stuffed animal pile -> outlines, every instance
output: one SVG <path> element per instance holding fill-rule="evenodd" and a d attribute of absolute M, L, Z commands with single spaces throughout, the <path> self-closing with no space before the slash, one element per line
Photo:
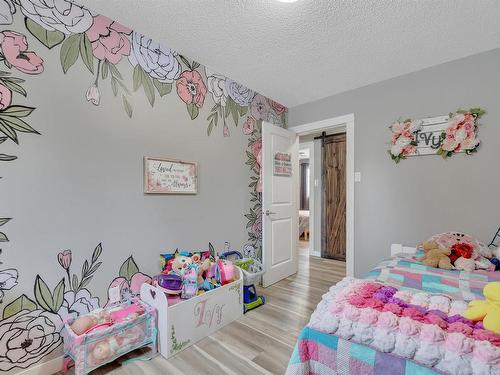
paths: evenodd
<path fill-rule="evenodd" d="M 495 252 L 471 236 L 463 233 L 453 232 L 448 232 L 435 235 L 418 247 L 426 253 L 419 260 L 424 264 L 431 267 L 436 267 L 444 269 L 456 269 L 470 272 L 479 269 L 490 271 L 500 270 L 500 263 Z"/>

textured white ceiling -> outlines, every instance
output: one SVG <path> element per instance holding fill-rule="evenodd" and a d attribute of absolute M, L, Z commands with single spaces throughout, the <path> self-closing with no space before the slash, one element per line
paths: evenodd
<path fill-rule="evenodd" d="M 500 47 L 500 0 L 300 0 L 295 3 L 284 3 L 273 0 L 77 0 L 81 4 L 137 30 L 223 74 L 290 107 L 341 92 L 459 58 Z"/>

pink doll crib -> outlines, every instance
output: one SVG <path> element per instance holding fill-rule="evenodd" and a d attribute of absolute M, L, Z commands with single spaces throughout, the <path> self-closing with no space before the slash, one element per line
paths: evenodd
<path fill-rule="evenodd" d="M 70 326 L 72 321 L 66 322 L 62 333 L 64 344 L 64 362 L 62 372 L 65 372 L 73 361 L 75 368 L 75 375 L 82 375 L 87 374 L 93 370 L 110 362 L 127 353 L 139 348 L 147 346 L 151 347 L 151 355 L 156 354 L 157 350 L 156 310 L 150 306 L 139 301 L 134 302 L 141 305 L 145 310 L 143 314 L 133 319 L 121 319 L 109 326 L 86 333 L 79 336 L 74 333 Z M 128 303 L 113 308 L 116 310 L 121 308 L 126 311 Z"/>

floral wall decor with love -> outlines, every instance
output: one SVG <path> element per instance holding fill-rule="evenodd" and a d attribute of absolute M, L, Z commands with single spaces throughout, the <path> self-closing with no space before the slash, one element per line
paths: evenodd
<path fill-rule="evenodd" d="M 249 192 L 250 206 L 244 214 L 248 241 L 244 247 L 245 256 L 260 258 L 262 229 L 261 192 L 261 127 L 263 121 L 286 127 L 288 108 L 221 74 L 215 72 L 140 33 L 102 15 L 96 14 L 70 0 L 0 0 L 0 61 L 4 63 L 0 69 L 0 149 L 0 161 L 14 166 L 19 155 L 6 149 L 9 144 L 22 146 L 23 140 L 35 135 L 43 140 L 44 127 L 49 120 L 33 122 L 33 113 L 38 114 L 33 92 L 43 89 L 36 80 L 54 72 L 73 79 L 79 68 L 88 80 L 85 85 L 65 83 L 64 90 L 81 92 L 82 105 L 87 105 L 89 110 L 110 106 L 107 94 L 118 101 L 124 119 L 138 117 L 139 106 L 135 100 L 144 100 L 149 109 L 174 102 L 181 106 L 186 122 L 193 123 L 203 122 L 202 134 L 213 137 L 217 133 L 228 141 L 232 131 L 239 130 L 247 140 L 246 149 L 242 149 L 250 175 Z M 31 264 L 0 264 L 0 372 L 18 371 L 56 356 L 62 340 L 60 332 L 64 320 L 90 311 L 107 303 L 99 295 L 108 293 L 108 289 L 119 286 L 124 297 L 138 293 L 141 283 L 150 279 L 140 271 L 132 255 L 125 254 L 126 259 L 118 259 L 118 266 L 103 259 L 103 247 L 99 244 L 88 259 L 70 250 L 55 251 L 47 256 L 54 260 L 55 267 L 51 269 L 36 269 L 31 277 L 28 273 L 35 267 Z M 12 244 L 8 229 L 12 224 L 12 215 L 0 213 L 0 244 Z M 108 288 L 97 286 L 95 278 L 114 274 L 119 274 L 105 283 Z M 56 103 L 53 108 L 42 108 L 47 114 L 57 113 Z M 74 269 L 79 259 L 83 262 L 78 273 Z M 146 131 L 148 120 L 140 119 Z M 16 182 L 10 177 L 4 183 L 11 184 Z M 117 120 L 117 132 L 122 131 Z M 28 278 L 28 288 L 22 287 Z"/>
<path fill-rule="evenodd" d="M 440 155 L 444 158 L 450 157 L 457 153 L 464 153 L 469 155 L 477 151 L 481 141 L 477 138 L 478 128 L 478 120 L 487 112 L 480 108 L 472 108 L 468 110 L 459 110 L 446 116 L 414 120 L 408 119 L 403 121 L 399 120 L 390 126 L 392 132 L 391 147 L 388 151 L 390 156 L 396 163 L 411 156 L 431 155 L 434 154 Z"/>

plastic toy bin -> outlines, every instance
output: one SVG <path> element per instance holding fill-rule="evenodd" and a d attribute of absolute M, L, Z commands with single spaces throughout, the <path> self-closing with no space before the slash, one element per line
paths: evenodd
<path fill-rule="evenodd" d="M 76 335 L 70 327 L 71 321 L 67 322 L 62 332 L 64 343 L 64 351 L 65 361 L 72 360 L 75 366 L 75 374 L 78 375 L 86 374 L 95 369 L 105 364 L 113 361 L 123 355 L 129 352 L 142 347 L 150 346 L 153 354 L 157 351 L 156 311 L 150 306 L 143 304 L 145 308 L 145 313 L 132 321 L 126 321 L 114 324 L 108 328 L 99 330 L 86 334 L 80 336 Z M 93 354 L 98 346 L 102 354 L 96 357 Z"/>

